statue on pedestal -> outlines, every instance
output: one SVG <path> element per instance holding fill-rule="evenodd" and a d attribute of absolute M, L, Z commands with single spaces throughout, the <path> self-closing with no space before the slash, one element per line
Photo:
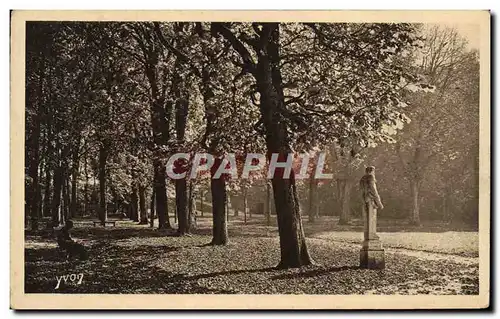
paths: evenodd
<path fill-rule="evenodd" d="M 384 250 L 380 241 L 379 237 L 376 233 L 377 217 L 377 209 L 383 209 L 383 205 L 379 196 L 376 185 L 375 170 L 373 166 L 366 167 L 365 174 L 360 181 L 360 187 L 362 195 L 363 207 L 364 233 L 364 239 L 360 253 L 360 268 L 381 269 L 385 268 L 385 263 Z"/>

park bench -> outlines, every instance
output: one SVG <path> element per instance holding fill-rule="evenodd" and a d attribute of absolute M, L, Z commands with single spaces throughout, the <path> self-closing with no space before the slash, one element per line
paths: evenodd
<path fill-rule="evenodd" d="M 86 225 L 95 227 L 99 225 L 102 225 L 102 222 L 99 220 L 73 220 L 74 225 L 77 226 L 84 226 Z M 105 226 L 111 226 L 115 227 L 116 225 L 116 220 L 108 220 L 106 221 L 105 222 Z"/>
<path fill-rule="evenodd" d="M 110 220 L 106 220 L 108 221 L 105 221 L 103 226 L 106 227 L 106 225 L 108 225 L 114 227 L 116 226 L 116 221 Z M 101 225 L 104 223 L 101 221 L 93 221 L 93 224 L 95 228 L 97 225 Z"/>
<path fill-rule="evenodd" d="M 42 218 L 36 220 L 38 227 L 38 229 L 48 229 L 52 227 L 52 222 L 50 218 Z M 28 228 L 31 228 L 34 222 L 34 219 L 30 217 L 29 218 L 28 223 Z"/>
<path fill-rule="evenodd" d="M 79 225 L 77 226 L 93 225 L 93 221 L 89 220 L 73 220 L 74 227 L 75 226 Z"/>

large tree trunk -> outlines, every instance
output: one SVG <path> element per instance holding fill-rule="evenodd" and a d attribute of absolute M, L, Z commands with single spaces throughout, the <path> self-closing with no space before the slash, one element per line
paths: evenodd
<path fill-rule="evenodd" d="M 244 220 L 245 225 L 247 222 L 248 204 L 248 189 L 246 188 L 244 188 L 243 193 L 243 204 Z"/>
<path fill-rule="evenodd" d="M 253 211 L 255 209 L 255 205 L 253 208 L 249 208 L 248 215 L 248 219 L 251 220 Z"/>
<path fill-rule="evenodd" d="M 267 42 L 265 54 L 259 54 L 255 76 L 260 97 L 260 110 L 266 133 L 266 142 L 269 160 L 272 153 L 278 153 L 280 160 L 284 160 L 291 151 L 289 144 L 286 124 L 282 119 L 282 110 L 285 106 L 281 74 L 280 70 L 279 43 L 279 24 L 275 23 L 263 24 L 261 37 L 266 37 Z M 281 170 L 277 170 L 272 180 L 273 192 L 277 215 L 280 240 L 281 259 L 278 268 L 301 267 L 312 263 L 306 244 L 293 170 L 289 179 L 284 179 Z"/>
<path fill-rule="evenodd" d="M 41 193 L 39 177 L 40 151 L 41 121 L 43 106 L 43 98 L 44 92 L 43 87 L 45 75 L 45 66 L 44 59 L 43 56 L 40 65 L 37 98 L 37 109 L 36 114 L 33 119 L 34 124 L 28 144 L 28 146 L 33 151 L 29 157 L 27 151 L 25 154 L 28 165 L 28 173 L 32 181 L 31 189 L 25 195 L 27 198 L 28 210 L 25 212 L 31 216 L 31 227 L 33 231 L 38 229 L 40 198 L 40 191 Z"/>
<path fill-rule="evenodd" d="M 70 206 L 71 200 L 70 195 L 69 176 L 65 176 L 64 181 L 63 190 L 63 194 L 64 206 L 63 204 L 64 210 L 63 208 L 64 220 L 66 221 L 72 218 L 70 214 Z"/>
<path fill-rule="evenodd" d="M 174 217 L 174 224 L 177 224 L 178 220 L 176 205 L 175 198 L 174 199 L 174 215 L 173 213 Z"/>
<path fill-rule="evenodd" d="M 60 164 L 56 169 L 54 176 L 54 185 L 52 203 L 52 224 L 55 226 L 61 224 L 60 211 L 61 197 L 64 175 L 64 169 Z"/>
<path fill-rule="evenodd" d="M 165 90 L 162 95 L 157 79 L 157 59 L 150 59 L 146 65 L 145 72 L 151 87 L 152 110 L 151 115 L 152 127 L 155 145 L 164 147 L 168 144 L 170 133 L 170 123 L 172 103 L 165 101 Z M 158 218 L 158 229 L 171 229 L 168 211 L 166 180 L 167 176 L 165 166 L 158 156 L 154 161 L 154 189 L 156 200 L 156 211 Z M 153 57 L 158 52 L 151 52 Z M 144 54 L 146 55 L 149 53 L 145 51 Z M 149 62 L 156 62 L 152 64 Z"/>
<path fill-rule="evenodd" d="M 311 259 L 308 252 L 305 240 L 300 213 L 300 209 L 296 192 L 295 181 L 293 180 L 274 178 L 273 183 L 274 194 L 278 221 L 278 228 L 280 236 L 281 260 L 278 266 L 280 268 L 298 267 L 308 265 L 312 263 Z"/>
<path fill-rule="evenodd" d="M 264 126 L 266 143 L 269 160 L 272 153 L 280 154 L 280 160 L 284 160 L 291 151 L 289 138 L 287 130 L 287 124 L 283 119 L 285 108 L 283 89 L 283 83 L 280 70 L 279 23 L 262 23 L 257 29 L 258 39 L 250 44 L 254 49 L 257 59 L 257 63 L 253 63 L 253 58 L 240 40 L 225 25 L 214 23 L 212 27 L 214 31 L 218 32 L 227 39 L 243 59 L 245 66 L 255 77 L 257 90 L 260 95 L 260 107 L 261 119 Z M 281 173 L 275 174 L 272 180 L 273 190 L 278 222 L 278 227 L 280 238 L 281 260 L 278 266 L 284 268 L 305 266 L 312 263 L 306 245 L 293 171 L 289 179 L 284 179 Z"/>
<path fill-rule="evenodd" d="M 50 199 L 51 195 L 52 179 L 51 168 L 49 168 L 49 164 L 45 164 L 45 185 L 43 203 L 43 217 L 48 217 L 52 214 L 50 212 L 51 210 L 51 201 Z"/>
<path fill-rule="evenodd" d="M 40 161 L 39 170 L 38 174 L 40 182 L 38 184 L 38 188 L 36 192 L 38 196 L 38 209 L 37 214 L 39 219 L 43 219 L 43 188 L 46 182 L 47 181 L 43 180 L 44 172 L 43 168 L 42 161 Z"/>
<path fill-rule="evenodd" d="M 192 181 L 190 179 L 189 186 L 188 209 L 188 219 L 187 217 L 188 226 L 187 228 L 191 231 L 197 227 L 196 220 L 196 213 L 195 198 L 196 194 L 195 187 Z"/>
<path fill-rule="evenodd" d="M 146 190 L 144 186 L 143 185 L 139 185 L 139 197 L 140 217 L 140 224 L 144 224 L 147 225 L 148 223 L 148 219 L 146 205 L 146 196 L 145 194 Z"/>
<path fill-rule="evenodd" d="M 187 91 L 183 88 L 183 83 L 179 73 L 181 69 L 180 67 L 181 61 L 178 59 L 175 64 L 174 78 L 173 81 L 175 85 L 173 94 L 176 100 L 175 105 L 175 125 L 177 141 L 177 145 L 181 150 L 184 146 L 188 112 L 189 110 L 189 100 L 187 95 Z M 186 177 L 175 180 L 176 201 L 175 199 L 178 222 L 178 235 L 183 235 L 190 232 L 188 220 L 188 207 L 187 184 Z"/>
<path fill-rule="evenodd" d="M 134 182 L 134 186 L 132 187 L 131 202 L 131 210 L 132 214 L 131 219 L 135 222 L 139 222 L 139 200 L 137 187 Z"/>
<path fill-rule="evenodd" d="M 53 126 L 52 124 L 53 120 L 51 114 L 51 109 L 49 104 L 45 109 L 46 125 L 47 132 L 46 137 L 46 159 L 44 164 L 45 176 L 45 183 L 43 203 L 43 208 L 42 217 L 50 217 L 52 207 L 51 203 L 51 199 L 53 180 L 53 163 L 52 158 L 54 155 L 54 150 L 53 137 L 54 135 L 52 130 Z M 47 228 L 51 225 L 47 224 Z"/>
<path fill-rule="evenodd" d="M 150 205 L 150 218 L 149 223 L 150 221 L 150 227 L 152 228 L 154 227 L 155 213 L 155 195 L 154 186 L 153 189 L 151 196 Z"/>
<path fill-rule="evenodd" d="M 185 178 L 176 180 L 175 184 L 176 196 L 175 200 L 176 204 L 176 209 L 178 221 L 178 229 L 177 231 L 178 235 L 183 235 L 189 233 L 188 212 L 188 204 L 187 187 L 187 183 Z"/>
<path fill-rule="evenodd" d="M 106 187 L 106 179 L 107 181 L 106 174 L 107 176 L 106 167 L 108 155 L 108 146 L 106 142 L 102 144 L 99 149 L 99 190 L 99 220 L 104 224 L 107 219 L 107 210 Z"/>
<path fill-rule="evenodd" d="M 155 172 L 154 181 L 155 179 L 154 187 L 154 191 L 156 199 L 156 213 L 158 217 L 159 226 L 157 227 L 160 229 L 170 229 L 171 227 L 168 215 L 168 211 L 166 181 L 166 170 L 165 165 L 158 161 L 157 160 L 155 167 Z"/>
<path fill-rule="evenodd" d="M 70 215 L 73 219 L 77 214 L 78 201 L 77 196 L 77 174 L 73 172 L 72 177 L 71 187 L 70 214 Z"/>
<path fill-rule="evenodd" d="M 226 190 L 226 217 L 227 221 L 229 221 L 230 215 L 230 211 L 232 207 L 231 201 L 231 197 L 229 193 Z"/>
<path fill-rule="evenodd" d="M 73 150 L 72 167 L 71 193 L 70 216 L 75 218 L 76 214 L 78 201 L 77 198 L 77 184 L 79 172 L 79 149 L 80 143 L 78 137 L 78 141 L 75 147 L 75 150 Z"/>
<path fill-rule="evenodd" d="M 213 236 L 211 244 L 214 245 L 226 245 L 228 242 L 228 238 L 226 202 L 227 201 L 226 184 L 224 175 L 214 180 L 213 176 L 217 170 L 222 161 L 221 159 L 217 158 L 213 166 L 212 170 L 211 187 L 212 203 L 213 225 Z"/>
<path fill-rule="evenodd" d="M 413 179 L 411 180 L 410 181 L 411 192 L 412 198 L 412 207 L 411 214 L 409 222 L 412 225 L 420 225 L 420 210 L 419 203 L 420 199 L 419 194 L 419 182 Z"/>
<path fill-rule="evenodd" d="M 39 210 L 40 188 L 40 184 L 38 171 L 39 163 L 39 137 L 40 133 L 38 128 L 36 132 L 32 133 L 38 136 L 33 137 L 33 158 L 29 162 L 29 176 L 31 177 L 32 183 L 31 188 L 29 193 L 26 193 L 29 210 L 29 214 L 31 217 L 31 230 L 38 230 Z"/>
<path fill-rule="evenodd" d="M 41 214 L 45 217 L 49 217 L 51 214 L 51 199 L 50 201 L 51 194 L 52 180 L 51 167 L 49 163 L 49 159 L 45 165 L 45 187 L 44 191 L 43 208 L 43 214 Z"/>
<path fill-rule="evenodd" d="M 266 181 L 266 192 L 265 211 L 266 221 L 266 225 L 269 226 L 271 225 L 271 204 L 272 206 L 271 199 L 271 183 Z"/>
<path fill-rule="evenodd" d="M 81 215 L 87 215 L 88 211 L 88 207 L 90 203 L 89 188 L 89 177 L 88 166 L 87 155 L 85 155 L 84 160 L 84 172 L 85 176 L 84 195 L 84 201 L 83 214 Z"/>

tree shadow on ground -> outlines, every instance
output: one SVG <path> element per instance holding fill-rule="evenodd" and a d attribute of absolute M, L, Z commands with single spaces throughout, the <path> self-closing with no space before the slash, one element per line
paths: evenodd
<path fill-rule="evenodd" d="M 244 237 L 248 238 L 263 237 L 278 237 L 278 232 L 276 228 L 267 230 L 268 229 L 245 229 L 241 227 L 236 228 L 228 228 L 228 238 L 237 237 Z M 199 227 L 191 231 L 192 234 L 206 236 L 211 236 L 213 231 L 211 227 Z"/>
<path fill-rule="evenodd" d="M 115 240 L 120 239 L 139 238 L 162 237 L 175 233 L 174 229 L 157 230 L 159 229 L 141 227 L 143 228 L 123 228 L 119 227 L 113 228 L 102 228 L 96 227 L 94 228 L 74 228 L 71 232 L 72 235 L 76 237 L 86 237 L 91 239 L 93 237 L 97 237 L 101 239 L 113 239 Z"/>
<path fill-rule="evenodd" d="M 245 274 L 263 272 L 273 271 L 277 269 L 276 267 L 263 267 L 265 268 L 249 269 L 239 269 L 223 271 L 215 272 L 211 273 L 197 274 L 199 275 L 186 276 L 182 274 L 180 274 L 173 277 L 175 277 L 179 279 L 186 280 L 194 280 L 210 278 L 220 276 L 240 274 Z"/>
<path fill-rule="evenodd" d="M 168 258 L 168 253 L 179 250 L 185 247 L 165 246 L 155 246 L 139 245 L 131 246 L 113 245 L 100 239 L 96 244 L 87 247 L 89 254 L 89 259 L 85 261 L 75 260 L 66 260 L 63 255 L 59 254 L 57 248 L 41 248 L 25 249 L 25 292 L 30 293 L 174 293 L 231 293 L 231 291 L 213 289 L 199 285 L 196 280 L 204 277 L 217 276 L 218 274 L 206 274 L 198 276 L 185 276 L 166 271 L 154 264 L 161 258 Z M 57 277 L 71 274 L 83 273 L 84 277 L 81 285 L 69 283 L 61 283 L 59 289 L 55 289 Z"/>
<path fill-rule="evenodd" d="M 273 280 L 287 279 L 302 278 L 306 278 L 313 277 L 330 274 L 331 273 L 346 271 L 351 270 L 357 270 L 362 269 L 358 266 L 342 266 L 340 267 L 320 268 L 307 271 L 303 272 L 293 273 L 288 273 L 277 275 L 270 278 Z"/>
<path fill-rule="evenodd" d="M 43 261 L 46 262 L 62 262 L 64 261 L 62 252 L 57 248 L 25 248 L 25 260 L 29 260 L 31 262 Z"/>

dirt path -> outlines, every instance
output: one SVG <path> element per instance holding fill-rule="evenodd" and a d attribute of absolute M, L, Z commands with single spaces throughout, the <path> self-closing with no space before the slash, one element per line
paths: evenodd
<path fill-rule="evenodd" d="M 449 261 L 466 265 L 479 265 L 479 257 L 472 257 L 462 256 L 453 254 L 438 252 L 432 252 L 415 249 L 384 247 L 386 253 L 393 254 L 403 254 L 407 256 L 415 257 L 435 261 Z M 360 244 L 356 243 L 347 242 L 343 240 L 328 239 L 322 238 L 313 238 L 317 240 L 332 241 L 353 249 L 360 248 Z"/>

